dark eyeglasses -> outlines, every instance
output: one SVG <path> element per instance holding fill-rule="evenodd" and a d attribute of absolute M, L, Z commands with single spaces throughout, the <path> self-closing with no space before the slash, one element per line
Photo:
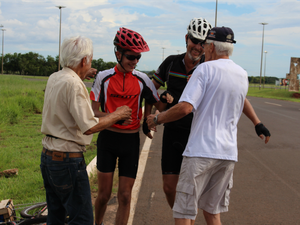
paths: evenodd
<path fill-rule="evenodd" d="M 189 38 L 192 42 L 192 43 L 196 45 L 200 43 L 200 45 L 206 41 L 204 39 L 204 41 L 193 37 L 190 35 L 188 36 Z"/>
<path fill-rule="evenodd" d="M 133 61 L 136 59 L 139 60 L 141 58 L 141 54 L 136 56 L 135 55 L 131 55 L 125 54 L 124 55 L 128 60 Z"/>
<path fill-rule="evenodd" d="M 208 43 L 204 41 L 205 42 L 203 42 L 200 44 L 203 49 L 206 44 L 211 44 L 209 43 Z"/>

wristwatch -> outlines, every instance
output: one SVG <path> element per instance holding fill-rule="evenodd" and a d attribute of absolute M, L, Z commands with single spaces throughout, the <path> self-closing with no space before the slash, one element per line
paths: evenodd
<path fill-rule="evenodd" d="M 158 115 L 160 114 L 158 114 L 154 117 L 153 121 L 155 125 L 160 125 L 158 122 Z"/>

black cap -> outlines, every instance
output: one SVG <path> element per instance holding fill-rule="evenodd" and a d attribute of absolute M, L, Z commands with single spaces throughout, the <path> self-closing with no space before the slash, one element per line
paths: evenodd
<path fill-rule="evenodd" d="M 233 43 L 237 43 L 236 42 L 234 39 L 234 34 L 231 28 L 222 26 L 223 27 L 215 27 L 213 28 L 209 31 L 206 39 L 211 40 L 223 42 Z"/>

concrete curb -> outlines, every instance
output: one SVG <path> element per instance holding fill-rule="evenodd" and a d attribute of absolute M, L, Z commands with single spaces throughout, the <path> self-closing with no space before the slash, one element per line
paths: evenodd
<path fill-rule="evenodd" d="M 97 171 L 96 165 L 97 157 L 95 157 L 88 165 L 86 169 L 89 177 Z"/>

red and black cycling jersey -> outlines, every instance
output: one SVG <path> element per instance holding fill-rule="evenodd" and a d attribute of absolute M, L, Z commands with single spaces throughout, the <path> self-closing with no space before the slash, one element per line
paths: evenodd
<path fill-rule="evenodd" d="M 167 86 L 167 90 L 171 92 L 174 98 L 172 104 L 167 104 L 167 109 L 168 109 L 177 104 L 186 85 L 188 76 L 193 73 L 193 72 L 197 67 L 200 63 L 204 62 L 205 58 L 203 54 L 200 61 L 191 71 L 186 71 L 184 61 L 185 53 L 178 55 L 171 55 L 166 58 L 159 67 L 153 76 L 153 79 L 158 83 L 164 87 L 166 82 Z M 190 130 L 193 114 L 191 113 L 186 116 L 176 121 L 164 124 L 164 126 L 175 128 L 181 128 L 185 129 Z"/>
<path fill-rule="evenodd" d="M 140 121 L 142 117 L 142 103 L 143 99 L 150 103 L 155 103 L 160 100 L 156 89 L 153 83 L 150 79 L 146 74 L 139 71 L 134 70 L 128 73 L 123 73 L 117 70 L 117 66 L 113 68 L 99 72 L 96 77 L 91 90 L 90 95 L 90 99 L 93 101 L 100 102 L 102 112 L 110 113 L 114 112 L 117 108 L 121 106 L 126 105 L 132 109 L 132 118 L 133 122 L 126 126 L 115 124 L 112 126 L 121 129 L 133 130 L 140 127 Z"/>

